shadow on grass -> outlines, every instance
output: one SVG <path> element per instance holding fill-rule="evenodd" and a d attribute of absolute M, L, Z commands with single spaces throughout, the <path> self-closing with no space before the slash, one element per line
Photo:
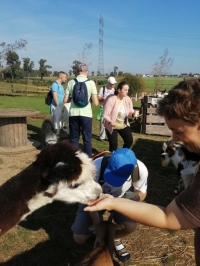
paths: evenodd
<path fill-rule="evenodd" d="M 147 192 L 146 202 L 154 204 L 163 206 L 167 206 L 175 196 L 174 191 L 178 184 L 178 179 L 177 171 L 174 166 L 170 163 L 167 167 L 162 167 L 161 162 L 161 158 L 160 156 L 163 143 L 162 141 L 146 139 L 142 138 L 138 138 L 135 143 L 132 149 L 135 153 L 137 158 L 143 162 L 146 166 L 148 170 L 149 174 L 148 181 L 148 188 Z"/>
<path fill-rule="evenodd" d="M 20 222 L 18 225 L 28 230 L 29 238 L 31 233 L 33 238 L 37 236 L 39 240 L 40 239 L 39 235 L 41 231 L 38 230 L 44 229 L 49 238 L 45 241 L 43 237 L 42 242 L 35 245 L 33 248 L 15 256 L 11 259 L 6 262 L 0 263 L 1 266 L 27 266 L 44 265 L 53 266 L 57 265 L 59 266 L 74 265 L 80 261 L 85 255 L 93 249 L 94 240 L 88 240 L 82 247 L 74 242 L 71 229 L 71 226 L 75 218 L 77 208 L 77 204 L 72 204 L 68 205 L 59 201 L 55 201 L 55 202 L 39 209 L 32 214 L 27 217 L 25 221 Z M 30 231 L 36 231 L 34 233 Z M 115 264 L 116 266 L 119 264 Z"/>
<path fill-rule="evenodd" d="M 35 140 L 40 141 L 41 141 L 41 125 L 40 127 L 32 124 L 27 124 L 28 137 L 29 137 Z"/>

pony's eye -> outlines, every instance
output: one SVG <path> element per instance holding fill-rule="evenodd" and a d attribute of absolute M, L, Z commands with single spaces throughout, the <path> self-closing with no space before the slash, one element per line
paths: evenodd
<path fill-rule="evenodd" d="M 81 184 L 82 183 L 80 183 L 75 183 L 73 186 L 72 184 L 68 187 L 72 189 L 78 188 Z"/>

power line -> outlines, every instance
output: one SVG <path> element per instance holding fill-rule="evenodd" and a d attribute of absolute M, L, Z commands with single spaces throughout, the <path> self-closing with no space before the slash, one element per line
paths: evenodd
<path fill-rule="evenodd" d="M 99 35 L 99 50 L 98 65 L 98 74 L 103 75 L 104 75 L 104 65 L 103 50 L 103 27 L 104 25 L 103 18 L 100 14 L 99 24 L 100 22 Z"/>

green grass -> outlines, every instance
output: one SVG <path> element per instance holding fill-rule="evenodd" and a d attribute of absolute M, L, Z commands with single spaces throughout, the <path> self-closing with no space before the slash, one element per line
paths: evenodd
<path fill-rule="evenodd" d="M 16 108 L 29 109 L 36 110 L 40 111 L 41 114 L 49 114 L 49 107 L 45 104 L 44 99 L 44 97 L 20 97 L 4 96 L 0 96 L 0 109 L 7 108 Z"/>
<path fill-rule="evenodd" d="M 179 77 L 175 78 L 167 77 L 165 78 L 164 78 L 162 82 L 163 86 L 162 89 L 166 89 L 167 91 L 172 88 L 172 87 L 184 79 L 182 78 L 177 78 Z M 155 82 L 156 78 L 154 77 L 143 77 L 143 79 L 145 83 L 147 89 L 146 92 L 149 93 L 155 93 L 154 90 L 155 86 Z"/>

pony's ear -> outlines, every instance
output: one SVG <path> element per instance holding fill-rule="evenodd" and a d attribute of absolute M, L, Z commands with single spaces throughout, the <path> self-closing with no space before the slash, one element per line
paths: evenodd
<path fill-rule="evenodd" d="M 175 142 L 172 138 L 173 137 L 170 137 L 167 143 L 167 145 L 171 147 L 172 146 L 176 143 Z"/>
<path fill-rule="evenodd" d="M 57 183 L 61 180 L 67 179 L 66 176 L 68 176 L 67 172 L 68 172 L 67 170 L 69 169 L 69 165 L 65 163 L 61 162 L 59 162 L 59 164 L 58 162 L 52 171 L 50 171 L 46 176 L 42 177 L 48 181 L 48 182 L 53 183 Z"/>

